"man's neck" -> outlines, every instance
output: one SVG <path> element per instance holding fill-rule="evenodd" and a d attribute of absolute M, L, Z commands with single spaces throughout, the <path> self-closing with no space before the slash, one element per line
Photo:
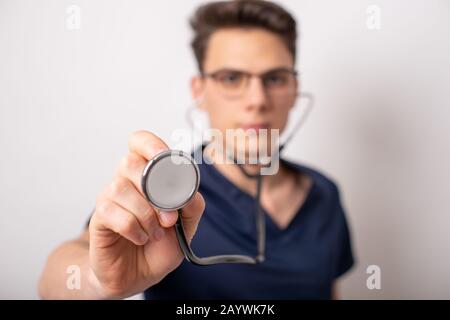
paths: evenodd
<path fill-rule="evenodd" d="M 251 179 L 244 175 L 241 170 L 237 165 L 224 162 L 222 157 L 216 153 L 211 151 L 212 149 L 205 148 L 205 154 L 212 162 L 216 169 L 224 175 L 228 180 L 232 181 L 235 185 L 253 195 L 256 195 L 256 179 Z M 267 193 L 279 186 L 289 174 L 288 168 L 281 162 L 280 163 L 279 170 L 274 175 L 265 175 L 263 187 Z M 262 167 L 260 165 L 241 164 L 242 168 L 248 173 L 252 175 L 258 174 Z"/>

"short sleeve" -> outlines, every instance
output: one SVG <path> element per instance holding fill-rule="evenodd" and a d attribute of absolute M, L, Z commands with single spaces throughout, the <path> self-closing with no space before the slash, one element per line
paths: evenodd
<path fill-rule="evenodd" d="M 341 202 L 340 195 L 337 185 L 333 185 L 334 187 L 334 203 L 336 224 L 335 233 L 335 244 L 334 249 L 333 278 L 335 279 L 341 276 L 352 268 L 355 263 L 352 247 L 351 238 L 351 234 L 347 219 Z"/>

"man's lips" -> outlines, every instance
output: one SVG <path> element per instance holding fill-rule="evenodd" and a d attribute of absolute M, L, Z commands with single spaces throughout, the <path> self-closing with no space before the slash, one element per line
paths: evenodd
<path fill-rule="evenodd" d="M 266 123 L 252 123 L 250 124 L 242 124 L 240 127 L 244 130 L 254 129 L 254 130 L 258 131 L 260 129 L 268 129 L 269 125 Z"/>

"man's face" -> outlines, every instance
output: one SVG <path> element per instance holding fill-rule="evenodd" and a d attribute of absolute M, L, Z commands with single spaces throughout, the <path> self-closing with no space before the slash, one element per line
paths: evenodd
<path fill-rule="evenodd" d="M 204 74 L 213 76 L 201 77 L 197 76 L 192 79 L 192 92 L 194 97 L 201 100 L 200 108 L 205 109 L 209 115 L 211 127 L 220 130 L 225 137 L 225 129 L 253 129 L 257 130 L 261 128 L 283 130 L 287 123 L 288 114 L 296 99 L 297 80 L 290 72 L 294 67 L 293 57 L 279 36 L 265 30 L 256 28 L 247 29 L 243 28 L 229 28 L 216 31 L 210 37 L 203 64 Z M 263 75 L 262 77 L 250 76 L 244 74 Z"/>

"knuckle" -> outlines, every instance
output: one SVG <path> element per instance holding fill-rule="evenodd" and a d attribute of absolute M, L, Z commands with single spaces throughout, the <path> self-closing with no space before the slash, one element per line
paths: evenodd
<path fill-rule="evenodd" d="M 103 219 L 105 219 L 114 208 L 115 204 L 111 201 L 106 199 L 100 203 L 99 204 L 97 207 L 96 212 L 97 216 Z"/>
<path fill-rule="evenodd" d="M 129 183 L 127 179 L 122 177 L 115 177 L 109 186 L 109 193 L 112 199 L 119 197 L 124 193 L 125 193 L 129 186 Z"/>
<path fill-rule="evenodd" d="M 128 171 L 132 171 L 136 169 L 140 166 L 141 161 L 138 155 L 137 155 L 133 153 L 130 153 L 124 157 L 121 165 L 124 170 L 130 172 Z"/>
<path fill-rule="evenodd" d="M 129 234 L 133 232 L 134 228 L 134 218 L 130 215 L 128 215 L 124 217 L 123 220 L 118 228 L 119 233 L 124 234 Z"/>

